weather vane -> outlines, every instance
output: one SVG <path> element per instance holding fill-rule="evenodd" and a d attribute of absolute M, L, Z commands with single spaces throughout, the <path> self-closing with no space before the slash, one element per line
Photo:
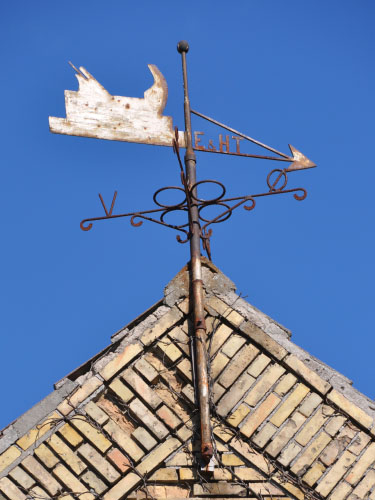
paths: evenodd
<path fill-rule="evenodd" d="M 291 156 L 283 153 L 211 118 L 191 109 L 189 100 L 186 55 L 190 47 L 186 41 L 180 41 L 176 47 L 182 58 L 184 98 L 185 132 L 173 128 L 172 117 L 162 116 L 167 100 L 168 88 L 164 77 L 156 66 L 148 65 L 155 82 L 144 94 L 144 99 L 121 96 L 111 96 L 87 70 L 73 66 L 79 83 L 79 91 L 65 91 L 66 118 L 49 117 L 50 131 L 55 133 L 129 142 L 173 147 L 180 168 L 181 186 L 169 186 L 158 189 L 152 197 L 157 208 L 129 213 L 113 214 L 117 193 L 115 192 L 109 210 L 100 194 L 100 200 L 105 212 L 105 216 L 83 219 L 80 226 L 83 231 L 91 230 L 94 222 L 109 219 L 128 217 L 133 226 L 139 226 L 146 220 L 171 228 L 179 232 L 176 240 L 181 243 L 190 242 L 191 301 L 194 317 L 195 371 L 196 377 L 195 384 L 199 402 L 201 430 L 201 452 L 203 461 L 208 464 L 213 454 L 210 410 L 209 377 L 207 363 L 203 284 L 201 266 L 201 244 L 211 260 L 210 238 L 213 230 L 209 226 L 226 221 L 236 209 L 242 206 L 249 211 L 255 208 L 256 198 L 293 192 L 295 200 L 304 200 L 308 194 L 304 188 L 287 189 L 288 173 L 317 166 L 291 145 Z M 286 168 L 272 169 L 266 177 L 267 187 L 266 192 L 227 198 L 225 186 L 217 180 L 197 180 L 195 151 L 287 162 Z M 204 143 L 204 132 L 192 132 L 191 114 L 198 116 L 234 134 L 232 136 L 220 134 L 217 144 L 211 139 Z M 241 140 L 247 140 L 272 153 L 272 156 L 241 153 Z M 204 184 L 220 186 L 220 195 L 210 199 L 198 198 L 198 188 Z M 161 203 L 160 195 L 167 191 L 181 191 L 181 202 L 176 204 Z M 174 225 L 167 222 L 168 215 L 179 210 L 187 213 L 186 224 Z M 220 214 L 211 219 L 204 217 L 204 209 L 210 206 L 219 207 Z M 180 155 L 181 148 L 185 148 L 184 167 Z"/>

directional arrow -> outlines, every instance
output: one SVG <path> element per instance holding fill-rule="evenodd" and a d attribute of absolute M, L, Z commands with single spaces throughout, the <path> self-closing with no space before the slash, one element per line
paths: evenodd
<path fill-rule="evenodd" d="M 289 147 L 291 152 L 293 156 L 292 164 L 288 167 L 287 171 L 291 171 L 304 169 L 316 167 L 316 164 L 314 163 L 299 151 L 291 145 L 289 143 Z"/>
<path fill-rule="evenodd" d="M 285 171 L 292 171 L 316 167 L 316 164 L 310 160 L 293 146 L 289 145 L 292 156 L 287 155 L 267 145 L 228 126 L 192 109 L 190 112 L 200 117 L 245 139 L 280 156 L 281 158 L 276 157 L 230 153 L 231 155 L 252 157 L 264 159 L 269 159 L 283 161 L 290 161 L 292 164 Z M 212 152 L 207 150 L 201 150 L 207 152 Z M 227 152 L 222 154 L 228 154 Z"/>
<path fill-rule="evenodd" d="M 163 116 L 163 112 L 167 101 L 168 91 L 166 80 L 158 68 L 154 65 L 148 65 L 155 81 L 153 85 L 144 92 L 144 98 L 136 98 L 121 96 L 113 96 L 83 67 L 77 68 L 70 63 L 76 74 L 79 84 L 78 91 L 65 91 L 66 118 L 49 117 L 50 128 L 51 132 L 63 134 L 156 145 L 172 146 L 175 138 L 175 134 L 171 117 Z M 201 151 L 272 160 L 292 162 L 286 171 L 291 171 L 315 167 L 316 165 L 295 148 L 289 145 L 292 156 L 287 155 L 240 132 L 196 111 L 190 110 L 194 114 L 223 128 L 277 155 L 269 156 L 227 152 L 201 149 Z M 185 147 L 185 132 L 179 132 L 178 139 L 179 147 Z"/>

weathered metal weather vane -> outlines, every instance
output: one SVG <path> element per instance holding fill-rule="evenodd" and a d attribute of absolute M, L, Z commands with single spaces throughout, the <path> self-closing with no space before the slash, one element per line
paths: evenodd
<path fill-rule="evenodd" d="M 79 84 L 79 91 L 65 91 L 66 118 L 49 117 L 50 130 L 55 133 L 129 142 L 173 147 L 178 159 L 182 186 L 169 186 L 158 189 L 152 197 L 157 208 L 142 211 L 113 214 L 117 191 L 115 191 L 109 210 L 100 194 L 98 194 L 106 215 L 82 220 L 80 226 L 83 231 L 89 231 L 95 221 L 128 217 L 133 226 L 139 226 L 146 220 L 171 228 L 179 232 L 176 239 L 181 243 L 190 242 L 191 289 L 192 293 L 191 300 L 194 317 L 196 391 L 199 401 L 201 432 L 201 452 L 203 461 L 208 464 L 213 454 L 210 414 L 209 376 L 207 367 L 206 334 L 204 307 L 204 296 L 201 265 L 201 240 L 203 248 L 211 259 L 210 240 L 212 229 L 208 226 L 226 221 L 236 208 L 242 207 L 249 211 L 255 208 L 257 198 L 274 195 L 293 193 L 295 200 L 304 200 L 308 194 L 304 188 L 286 189 L 290 172 L 317 166 L 291 145 L 291 155 L 285 154 L 190 108 L 188 87 L 186 57 L 189 47 L 187 41 L 180 41 L 177 48 L 182 57 L 184 100 L 185 133 L 173 128 L 172 117 L 162 116 L 167 100 L 168 89 L 165 79 L 156 66 L 148 65 L 155 82 L 144 94 L 144 98 L 111 96 L 87 70 L 74 68 Z M 267 192 L 227 198 L 225 186 L 217 180 L 196 180 L 196 151 L 288 162 L 284 169 L 273 169 L 267 176 Z M 192 132 L 191 119 L 192 113 L 234 134 L 233 136 L 219 134 L 219 140 L 216 146 L 211 138 L 204 147 L 203 132 Z M 241 153 L 240 140 L 247 140 L 272 153 L 272 156 Z M 199 198 L 197 189 L 204 184 L 219 186 L 221 194 L 208 200 Z M 161 203 L 160 195 L 167 191 L 181 191 L 182 202 L 175 204 Z M 187 220 L 185 224 L 175 225 L 166 222 L 168 215 L 180 211 L 186 212 Z M 209 219 L 204 216 L 204 209 L 210 206 L 217 206 L 220 212 L 216 217 Z M 185 148 L 184 169 L 180 155 L 180 148 Z"/>

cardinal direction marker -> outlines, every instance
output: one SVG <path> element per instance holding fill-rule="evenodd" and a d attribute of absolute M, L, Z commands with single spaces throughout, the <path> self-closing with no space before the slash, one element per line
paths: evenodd
<path fill-rule="evenodd" d="M 176 237 L 179 243 L 190 243 L 191 304 L 193 316 L 193 339 L 192 362 L 195 391 L 199 406 L 201 430 L 201 454 L 203 462 L 208 465 L 213 455 L 210 396 L 210 380 L 207 362 L 205 313 L 201 261 L 201 244 L 211 260 L 211 247 L 212 225 L 224 222 L 230 218 L 236 209 L 242 207 L 248 212 L 254 209 L 258 198 L 276 195 L 293 193 L 294 198 L 300 201 L 306 199 L 307 193 L 304 188 L 287 188 L 289 174 L 294 171 L 317 166 L 291 145 L 291 155 L 287 155 L 211 118 L 190 109 L 186 57 L 189 47 L 187 41 L 180 41 L 177 47 L 182 59 L 184 95 L 185 132 L 173 131 L 172 118 L 162 115 L 167 99 L 167 86 L 163 76 L 156 66 L 148 65 L 154 77 L 154 85 L 144 93 L 143 99 L 110 95 L 83 67 L 77 69 L 72 65 L 79 83 L 79 91 L 65 91 L 66 119 L 50 117 L 50 130 L 56 133 L 147 144 L 171 146 L 177 157 L 179 167 L 181 186 L 167 186 L 159 189 L 152 195 L 156 208 L 135 212 L 113 214 L 117 195 L 115 191 L 109 210 L 100 193 L 99 196 L 105 215 L 82 220 L 80 226 L 83 231 L 89 231 L 95 222 L 114 218 L 129 218 L 132 225 L 139 228 L 146 220 L 174 230 L 179 233 Z M 196 167 L 196 156 L 194 151 L 202 151 L 288 162 L 284 169 L 274 169 L 266 176 L 266 187 L 263 192 L 226 198 L 226 187 L 217 180 L 197 180 Z M 232 138 L 235 142 L 236 152 L 229 152 L 229 136 L 219 136 L 219 150 L 211 139 L 206 149 L 202 144 L 202 132 L 192 132 L 191 112 L 235 134 Z M 265 156 L 240 153 L 240 140 L 247 140 L 271 152 L 272 156 Z M 200 198 L 197 191 L 204 185 L 219 188 L 219 195 L 209 199 Z M 162 201 L 163 193 L 178 190 L 180 203 L 168 204 Z M 177 212 L 185 212 L 187 222 L 177 225 L 172 223 L 171 218 Z M 208 207 L 217 209 L 217 215 L 209 219 L 206 211 Z M 180 154 L 180 148 L 185 148 L 184 166 Z"/>
<path fill-rule="evenodd" d="M 174 138 L 174 132 L 172 118 L 163 115 L 168 95 L 168 89 L 166 81 L 159 69 L 154 65 L 148 65 L 154 79 L 153 85 L 144 92 L 144 98 L 113 96 L 83 67 L 77 68 L 70 63 L 75 71 L 79 86 L 78 91 L 65 90 L 65 96 L 66 118 L 49 117 L 50 131 L 54 133 L 95 138 L 155 145 L 172 146 Z M 179 145 L 183 148 L 185 144 L 183 132 L 179 137 Z"/>
<path fill-rule="evenodd" d="M 266 183 L 269 190 L 265 192 L 228 198 L 224 196 L 227 190 L 221 182 L 214 180 L 201 180 L 189 188 L 183 174 L 182 187 L 174 186 L 169 186 L 158 189 L 153 196 L 153 200 L 158 208 L 145 211 L 132 212 L 128 213 L 112 214 L 117 194 L 116 190 L 109 212 L 101 195 L 99 197 L 106 215 L 82 220 L 80 225 L 82 230 L 87 231 L 91 229 L 94 222 L 108 219 L 123 218 L 130 218 L 131 225 L 138 227 L 144 223 L 140 220 L 136 224 L 136 220 L 141 219 L 156 223 L 183 233 L 185 236 L 183 240 L 180 235 L 175 236 L 179 243 L 187 243 L 192 237 L 192 226 L 189 217 L 193 203 L 198 209 L 200 229 L 200 237 L 205 251 L 208 238 L 212 236 L 212 229 L 206 232 L 208 226 L 224 222 L 231 217 L 235 209 L 242 206 L 247 211 L 255 209 L 255 198 L 263 197 L 272 195 L 293 193 L 295 199 L 299 201 L 304 200 L 308 194 L 303 187 L 287 189 L 289 169 L 274 169 L 267 175 Z M 201 199 L 193 195 L 193 190 L 204 184 L 219 187 L 220 191 L 219 195 L 209 199 Z M 185 198 L 178 204 L 167 205 L 160 200 L 161 193 L 166 191 L 178 191 L 184 194 Z M 180 211 L 185 212 L 188 216 L 188 221 L 180 225 L 171 224 L 166 221 L 173 214 Z M 219 212 L 218 216 L 208 219 L 205 215 L 204 210 L 209 207 L 217 207 Z M 180 163 L 181 159 L 178 148 L 175 149 Z"/>
<path fill-rule="evenodd" d="M 101 194 L 99 192 L 99 197 L 105 212 L 107 217 L 110 217 L 112 214 L 115 202 L 117 195 L 117 191 L 115 191 L 114 194 L 111 205 L 110 210 L 108 211 L 105 204 Z"/>
<path fill-rule="evenodd" d="M 219 150 L 214 146 L 212 140 L 209 141 L 209 146 L 206 148 L 200 144 L 201 140 L 199 136 L 204 134 L 201 132 L 195 132 L 195 145 L 194 150 L 207 152 L 224 154 L 254 158 L 281 161 L 292 162 L 292 166 L 288 167 L 288 171 L 306 169 L 316 167 L 316 165 L 293 146 L 289 145 L 292 155 L 292 156 L 287 155 L 259 141 L 236 130 L 203 114 L 193 110 L 190 112 L 210 122 L 237 135 L 231 138 L 236 141 L 236 152 L 229 152 L 229 135 L 223 140 L 221 133 L 219 137 Z M 251 154 L 240 153 L 240 149 L 239 142 L 240 138 L 245 139 L 279 156 L 267 156 Z"/>

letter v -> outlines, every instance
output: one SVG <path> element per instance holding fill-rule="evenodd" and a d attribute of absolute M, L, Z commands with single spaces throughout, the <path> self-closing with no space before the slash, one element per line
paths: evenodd
<path fill-rule="evenodd" d="M 115 191 L 114 194 L 112 201 L 111 207 L 109 211 L 108 213 L 108 211 L 105 204 L 103 199 L 100 193 L 99 192 L 99 197 L 105 212 L 106 216 L 109 217 L 112 215 L 112 210 L 113 212 L 114 205 L 117 195 L 117 191 Z"/>

